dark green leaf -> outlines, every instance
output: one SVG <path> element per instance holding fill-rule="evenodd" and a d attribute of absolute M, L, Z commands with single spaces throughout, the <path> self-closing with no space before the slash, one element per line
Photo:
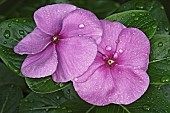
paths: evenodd
<path fill-rule="evenodd" d="M 36 79 L 26 78 L 26 82 L 30 89 L 35 92 L 38 93 L 49 93 L 57 91 L 62 89 L 68 86 L 70 83 L 57 83 L 53 81 L 51 77 L 48 77 L 44 78 Z"/>
<path fill-rule="evenodd" d="M 18 113 L 18 109 L 20 101 L 23 97 L 21 89 L 13 85 L 3 85 L 5 86 L 1 86 L 0 89 L 0 113 Z"/>
<path fill-rule="evenodd" d="M 0 57 L 9 68 L 13 71 L 17 73 L 17 74 L 22 76 L 21 71 L 20 73 L 20 68 L 22 63 L 25 58 L 25 56 L 21 56 L 17 54 L 14 53 L 13 48 L 25 35 L 32 31 L 35 25 L 34 24 L 30 19 L 10 19 L 12 20 L 8 20 L 1 23 L 0 26 Z"/>
<path fill-rule="evenodd" d="M 120 13 L 116 13 L 104 19 L 114 22 L 115 21 L 117 21 L 122 23 L 126 26 L 129 27 L 133 27 L 138 28 L 144 32 L 148 37 L 150 39 L 151 39 L 155 32 L 157 27 L 156 21 L 154 20 L 148 11 L 140 10 L 129 10 L 131 11 L 127 11 Z"/>
<path fill-rule="evenodd" d="M 78 7 L 86 9 L 91 11 L 96 14 L 99 18 L 104 18 L 108 16 L 114 12 L 119 6 L 120 5 L 116 2 L 112 0 L 51 0 L 52 2 L 50 3 L 69 3 L 77 6 Z"/>
<path fill-rule="evenodd" d="M 20 87 L 24 90 L 27 90 L 27 87 L 25 81 L 22 77 L 18 76 L 4 65 L 4 64 L 0 62 L 0 86 L 8 84 L 15 84 L 15 85 Z"/>
<path fill-rule="evenodd" d="M 156 33 L 159 34 L 169 34 L 170 30 L 168 29 L 170 29 L 170 25 L 165 11 L 163 6 L 157 1 L 159 0 L 132 0 L 124 4 L 119 8 L 117 12 L 119 12 L 131 10 L 146 10 L 150 12 L 151 12 L 151 13 L 156 20 L 158 24 L 158 28 Z"/>
<path fill-rule="evenodd" d="M 70 112 L 75 113 L 84 113 L 92 106 L 90 105 L 79 98 L 76 93 L 72 87 L 68 87 L 64 89 L 56 92 L 55 93 L 45 94 L 40 94 L 32 93 L 25 98 L 21 103 L 20 109 L 20 113 L 66 113 Z"/>

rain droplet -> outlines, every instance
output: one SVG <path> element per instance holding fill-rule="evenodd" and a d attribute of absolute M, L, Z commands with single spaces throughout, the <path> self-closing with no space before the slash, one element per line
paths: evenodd
<path fill-rule="evenodd" d="M 73 111 L 71 110 L 66 111 L 69 113 L 70 113 Z"/>
<path fill-rule="evenodd" d="M 135 13 L 132 13 L 132 16 L 135 16 Z"/>
<path fill-rule="evenodd" d="M 106 46 L 106 48 L 104 48 L 108 51 L 111 51 L 112 49 L 112 47 L 110 46 Z"/>
<path fill-rule="evenodd" d="M 71 94 L 69 93 L 71 92 L 69 88 L 67 91 L 67 94 Z"/>
<path fill-rule="evenodd" d="M 9 39 L 10 35 L 10 31 L 9 30 L 5 30 L 4 34 L 3 34 L 6 39 Z"/>
<path fill-rule="evenodd" d="M 163 6 L 159 7 L 163 10 L 164 10 L 164 7 Z"/>
<path fill-rule="evenodd" d="M 141 9 L 143 9 L 144 8 L 143 3 L 140 2 L 136 4 L 136 8 Z"/>
<path fill-rule="evenodd" d="M 157 27 L 157 25 L 153 25 L 152 28 L 156 29 Z"/>
<path fill-rule="evenodd" d="M 161 43 L 160 41 L 158 44 L 158 47 L 162 47 L 163 45 L 162 41 Z"/>
<path fill-rule="evenodd" d="M 4 41 L 3 44 L 7 44 L 7 41 Z"/>
<path fill-rule="evenodd" d="M 148 105 L 144 105 L 143 108 L 144 110 L 149 111 L 150 110 L 150 106 Z"/>
<path fill-rule="evenodd" d="M 7 27 L 11 27 L 11 23 L 7 25 L 9 26 Z"/>
<path fill-rule="evenodd" d="M 81 27 L 81 29 L 85 27 L 85 25 L 84 24 L 80 24 L 79 27 L 80 29 Z"/>
<path fill-rule="evenodd" d="M 57 100 L 59 100 L 61 98 L 58 96 L 56 96 Z"/>
<path fill-rule="evenodd" d="M 119 49 L 119 53 L 122 53 L 124 51 L 121 49 Z"/>
<path fill-rule="evenodd" d="M 167 31 L 168 33 L 169 29 L 168 27 L 167 27 L 165 27 L 165 31 Z"/>
<path fill-rule="evenodd" d="M 62 87 L 65 85 L 62 83 L 60 83 L 59 86 Z"/>
<path fill-rule="evenodd" d="M 137 17 L 135 17 L 134 20 L 139 20 L 139 18 Z"/>
<path fill-rule="evenodd" d="M 166 83 L 170 81 L 170 77 L 168 76 L 164 76 L 161 78 L 161 82 Z"/>
<path fill-rule="evenodd" d="M 19 34 L 21 35 L 25 35 L 24 31 L 23 30 L 19 30 Z"/>
<path fill-rule="evenodd" d="M 17 19 L 14 21 L 18 22 L 20 20 Z"/>

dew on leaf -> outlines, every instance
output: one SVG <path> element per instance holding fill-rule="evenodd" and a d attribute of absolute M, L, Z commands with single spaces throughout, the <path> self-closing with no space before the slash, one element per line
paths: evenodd
<path fill-rule="evenodd" d="M 4 34 L 3 34 L 6 39 L 9 39 L 10 37 L 10 31 L 9 30 L 5 30 Z"/>
<path fill-rule="evenodd" d="M 62 87 L 65 85 L 62 83 L 60 83 L 59 86 Z"/>
<path fill-rule="evenodd" d="M 166 83 L 170 81 L 170 77 L 168 76 L 164 76 L 161 78 L 161 82 Z"/>
<path fill-rule="evenodd" d="M 70 113 L 73 111 L 71 110 L 66 111 L 69 113 Z"/>
<path fill-rule="evenodd" d="M 63 110 L 67 108 L 66 107 L 62 107 Z"/>
<path fill-rule="evenodd" d="M 3 44 L 7 44 L 7 41 L 4 41 Z"/>
<path fill-rule="evenodd" d="M 164 7 L 162 6 L 161 5 L 160 9 L 164 10 Z"/>
<path fill-rule="evenodd" d="M 8 24 L 8 28 L 9 27 L 13 26 L 10 24 L 12 23 Z"/>
<path fill-rule="evenodd" d="M 150 110 L 150 106 L 148 105 L 144 105 L 143 108 L 144 110 L 149 111 Z"/>
<path fill-rule="evenodd" d="M 136 4 L 136 8 L 141 9 L 143 9 L 144 8 L 143 3 L 139 2 Z"/>
<path fill-rule="evenodd" d="M 19 34 L 21 35 L 25 35 L 24 31 L 23 30 L 19 30 Z"/>
<path fill-rule="evenodd" d="M 157 29 L 157 24 L 156 26 L 155 24 L 151 27 L 155 29 L 156 27 Z"/>
<path fill-rule="evenodd" d="M 135 17 L 134 20 L 139 20 L 139 18 L 137 17 Z"/>
<path fill-rule="evenodd" d="M 135 15 L 135 13 L 132 13 L 133 18 Z"/>
<path fill-rule="evenodd" d="M 163 45 L 162 41 L 161 43 L 160 41 L 158 44 L 158 47 L 162 47 Z"/>
<path fill-rule="evenodd" d="M 167 31 L 168 33 L 169 29 L 168 27 L 167 27 L 165 27 L 165 31 Z"/>

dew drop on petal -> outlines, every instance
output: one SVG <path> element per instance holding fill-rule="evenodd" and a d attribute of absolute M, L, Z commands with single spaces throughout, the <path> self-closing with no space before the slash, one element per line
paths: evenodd
<path fill-rule="evenodd" d="M 116 52 L 113 57 L 116 59 L 117 57 L 118 59 L 118 54 Z"/>
<path fill-rule="evenodd" d="M 121 49 L 119 49 L 119 53 L 122 53 L 124 51 Z"/>
<path fill-rule="evenodd" d="M 105 50 L 106 48 L 106 51 L 111 51 L 112 49 L 112 47 L 110 46 L 106 46 Z"/>
<path fill-rule="evenodd" d="M 79 28 L 81 29 L 85 27 L 85 25 L 83 24 L 79 24 Z"/>

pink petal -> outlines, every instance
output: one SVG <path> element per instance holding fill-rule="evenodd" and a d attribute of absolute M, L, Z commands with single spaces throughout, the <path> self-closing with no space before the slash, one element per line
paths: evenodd
<path fill-rule="evenodd" d="M 35 54 L 40 52 L 46 48 L 51 42 L 51 40 L 52 36 L 46 34 L 41 31 L 37 28 L 35 28 L 34 31 L 29 34 L 24 38 L 14 47 L 14 51 L 19 54 L 23 55 L 24 54 Z"/>
<path fill-rule="evenodd" d="M 97 47 L 95 43 L 91 38 L 84 37 L 78 38 L 80 37 L 75 37 L 73 38 L 69 38 L 63 39 L 57 44 L 58 58 L 59 64 L 58 66 L 55 74 L 53 74 L 53 80 L 57 82 L 66 82 L 70 80 L 73 80 L 73 78 L 77 77 L 83 74 L 88 68 L 91 65 L 95 58 L 97 53 Z"/>
<path fill-rule="evenodd" d="M 106 55 L 109 55 L 111 52 L 113 56 L 113 54 L 116 50 L 118 39 L 118 37 L 120 33 L 125 27 L 124 25 L 118 22 L 110 22 L 105 20 L 101 20 L 102 25 L 104 30 L 103 33 L 102 40 L 98 48 L 100 52 Z"/>
<path fill-rule="evenodd" d="M 84 36 L 91 37 L 96 40 L 97 43 L 99 44 L 101 40 L 102 33 L 102 29 L 101 24 L 99 20 L 94 14 L 89 11 L 81 9 L 78 9 L 72 12 L 65 18 L 64 17 L 62 29 L 60 33 L 60 35 L 62 35 L 64 37 L 80 36 Z"/>
<path fill-rule="evenodd" d="M 79 83 L 74 81 L 74 87 L 80 97 L 87 102 L 91 103 L 91 104 L 100 106 L 103 105 L 107 105 L 111 103 L 118 104 L 129 104 L 135 101 L 141 97 L 144 93 L 148 87 L 149 83 L 149 78 L 145 71 L 139 70 L 133 70 L 132 68 L 128 67 L 120 66 L 116 65 L 114 68 L 110 69 L 103 66 L 97 69 L 92 75 L 86 82 Z"/>
<path fill-rule="evenodd" d="M 149 62 L 150 44 L 148 39 L 144 33 L 138 29 L 134 28 L 127 28 L 121 31 L 119 38 L 119 42 L 117 48 L 116 54 L 118 54 L 118 59 L 116 60 L 120 66 L 121 65 L 131 66 L 135 69 L 143 69 L 145 72 L 147 69 L 147 67 Z"/>
<path fill-rule="evenodd" d="M 35 78 L 39 78 L 48 76 L 54 73 L 57 67 L 58 62 L 57 58 L 57 54 L 55 49 L 55 45 L 52 44 L 48 46 L 45 50 L 40 53 L 33 55 L 28 55 L 24 62 L 23 62 L 21 70 L 24 76 L 25 75 L 26 77 Z"/>
<path fill-rule="evenodd" d="M 57 4 L 53 5 L 48 5 L 37 10 L 34 14 L 34 19 L 38 28 L 42 30 L 44 32 L 51 35 L 55 35 L 59 33 L 61 29 L 62 25 L 62 21 L 65 16 L 72 11 L 76 9 L 76 7 L 72 5 L 66 4 Z"/>

